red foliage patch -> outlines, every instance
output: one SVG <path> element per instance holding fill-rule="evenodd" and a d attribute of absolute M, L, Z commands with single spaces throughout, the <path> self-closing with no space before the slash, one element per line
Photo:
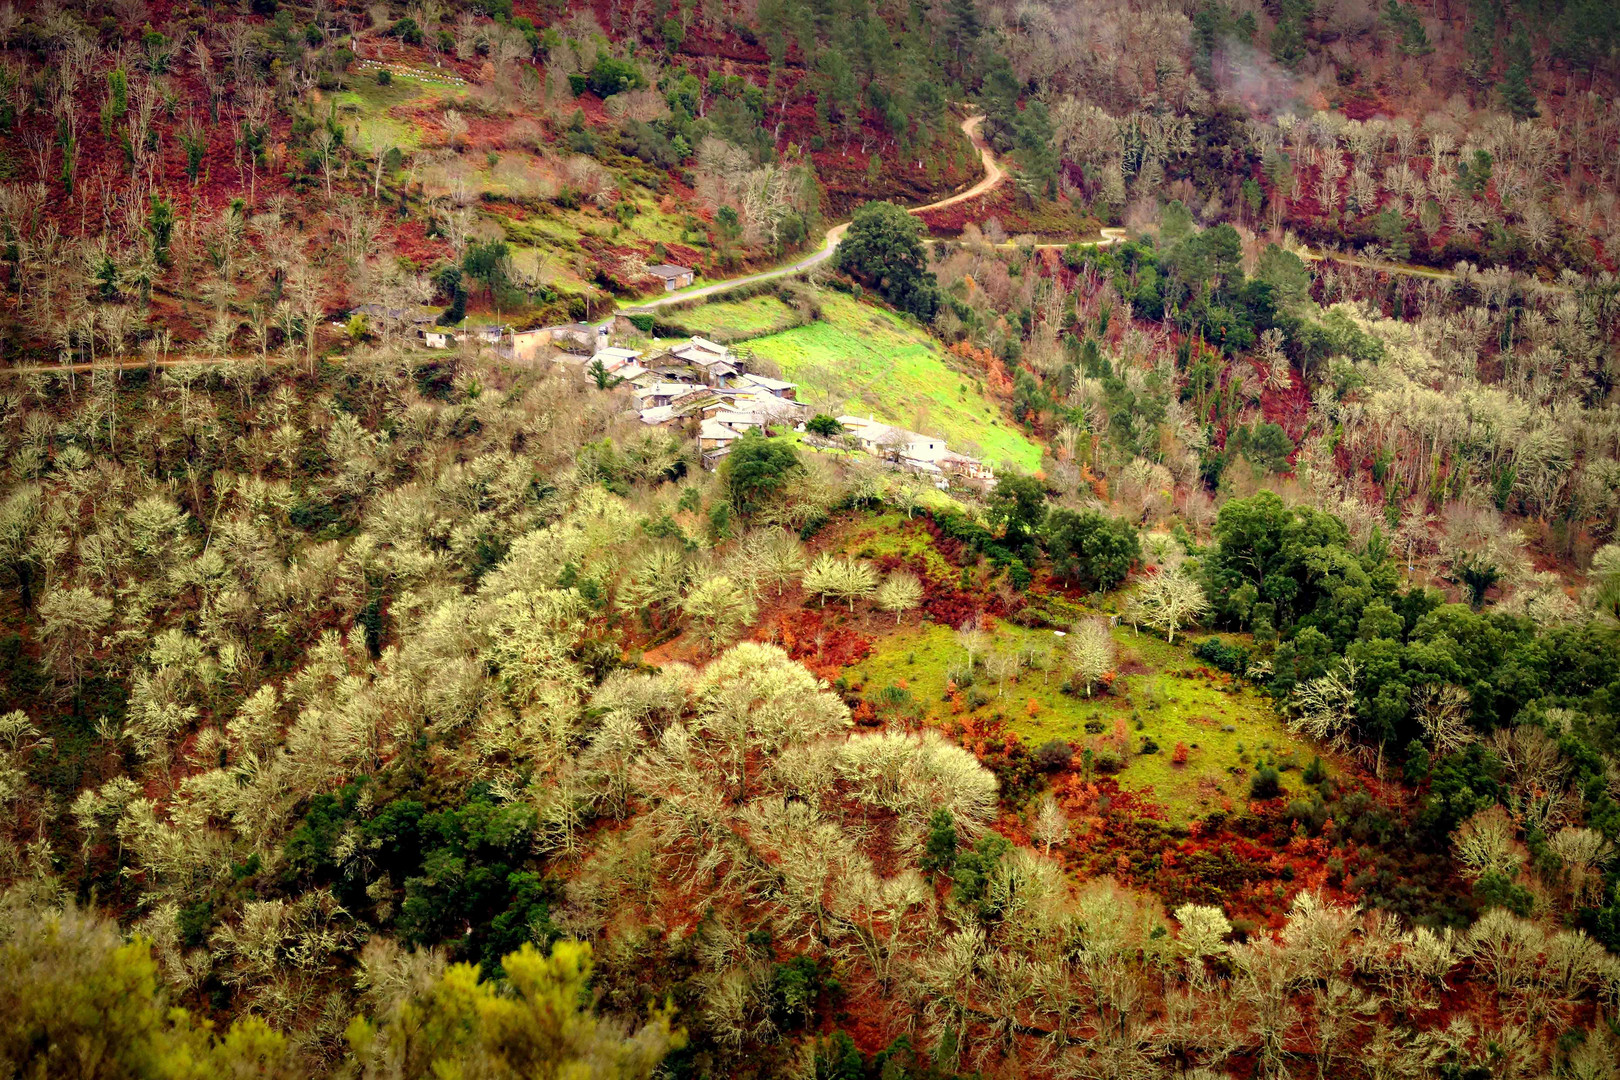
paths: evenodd
<path fill-rule="evenodd" d="M 871 642 L 855 631 L 844 627 L 829 627 L 821 609 L 800 609 L 780 613 L 774 622 L 766 622 L 755 633 L 755 639 L 779 644 L 793 659 L 801 662 L 818 677 L 831 681 L 838 678 L 842 669 L 864 660 L 871 652 Z"/>
<path fill-rule="evenodd" d="M 395 222 L 387 231 L 397 253 L 412 260 L 419 267 L 428 267 L 443 259 L 450 259 L 453 250 L 444 238 L 428 236 L 426 223 L 420 219 L 412 218 Z"/>
<path fill-rule="evenodd" d="M 1290 815 L 1288 798 L 1232 804 L 1184 827 L 1168 825 L 1163 808 L 1153 801 L 1151 789 L 1128 791 L 1110 777 L 1086 778 L 1072 771 L 1056 777 L 1053 790 L 1077 828 L 1065 854 L 1071 869 L 1084 875 L 1113 875 L 1130 884 L 1153 891 L 1172 906 L 1189 902 L 1220 905 L 1231 918 L 1246 918 L 1262 926 L 1279 926 L 1293 897 L 1301 890 L 1320 890 L 1330 899 L 1350 903 L 1359 897 L 1353 881 L 1360 872 L 1372 872 L 1385 858 L 1378 849 L 1356 840 L 1350 827 L 1329 819 L 1315 830 Z M 1367 790 L 1381 812 L 1397 812 L 1393 791 Z"/>
<path fill-rule="evenodd" d="M 1299 372 L 1290 367 L 1290 385 L 1285 389 L 1278 390 L 1268 387 L 1262 392 L 1261 405 L 1264 419 L 1282 426 L 1296 446 L 1302 439 L 1310 418 L 1310 394 Z"/>
<path fill-rule="evenodd" d="M 1038 771 L 1031 753 L 1018 734 L 1009 730 L 1002 719 L 970 715 L 946 721 L 944 731 L 972 752 L 998 777 L 1002 802 L 1007 805 L 1016 805 L 1033 793 L 1038 777 Z"/>

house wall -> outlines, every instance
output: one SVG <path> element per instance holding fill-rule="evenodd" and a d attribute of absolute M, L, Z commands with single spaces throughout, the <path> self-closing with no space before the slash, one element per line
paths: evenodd
<path fill-rule="evenodd" d="M 549 330 L 534 330 L 515 333 L 513 337 L 513 350 L 516 358 L 525 360 L 535 358 L 545 346 L 551 343 L 552 337 Z"/>

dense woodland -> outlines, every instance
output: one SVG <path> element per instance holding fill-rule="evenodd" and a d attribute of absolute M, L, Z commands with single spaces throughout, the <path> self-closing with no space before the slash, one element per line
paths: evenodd
<path fill-rule="evenodd" d="M 901 3 L 695 0 L 298 5 L 122 1 L 0 6 L 0 802 L 0 1067 L 23 1077 L 1131 1077 L 1606 1078 L 1620 1073 L 1620 280 L 1620 115 L 1613 106 L 1620 18 L 1606 3 Z M 688 430 L 644 425 L 606 371 L 414 343 L 408 313 L 429 304 L 443 325 L 598 318 L 668 260 L 722 279 L 820 247 L 827 226 L 854 219 L 833 257 L 796 279 L 750 289 L 814 327 L 829 295 L 896 310 L 949 361 L 955 395 L 979 394 L 1042 452 L 1040 469 L 943 489 L 840 442 L 849 399 L 818 389 L 808 433 L 749 434 L 709 473 Z M 978 114 L 1008 182 L 919 216 L 900 211 L 979 179 L 963 119 Z M 618 327 L 637 346 L 668 324 L 703 328 L 702 302 Z M 1227 733 L 1246 740 L 1220 769 L 1206 746 Z"/>

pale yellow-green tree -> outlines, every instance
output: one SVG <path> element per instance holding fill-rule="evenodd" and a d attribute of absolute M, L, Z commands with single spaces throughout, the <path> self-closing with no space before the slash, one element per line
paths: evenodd
<path fill-rule="evenodd" d="M 895 612 L 897 626 L 904 613 L 919 606 L 923 598 L 924 592 L 921 582 L 914 574 L 898 570 L 889 574 L 877 591 L 875 599 L 878 607 L 885 611 Z"/>
<path fill-rule="evenodd" d="M 1476 879 L 1488 875 L 1516 876 L 1523 861 L 1514 844 L 1516 830 L 1510 815 L 1499 805 L 1493 804 L 1464 821 L 1457 829 L 1453 837 L 1453 849 L 1466 877 Z"/>
<path fill-rule="evenodd" d="M 1143 580 L 1129 602 L 1129 616 L 1133 622 L 1143 624 L 1166 633 L 1168 643 L 1173 644 L 1176 631 L 1196 622 L 1209 608 L 1209 602 L 1197 581 L 1179 566 L 1161 571 Z"/>
<path fill-rule="evenodd" d="M 700 582 L 691 589 L 682 601 L 682 610 L 699 628 L 710 650 L 715 650 L 735 639 L 739 631 L 754 619 L 757 609 L 747 592 L 727 575 L 714 575 Z"/>
<path fill-rule="evenodd" d="M 57 589 L 47 594 L 40 602 L 42 633 L 47 643 L 47 654 L 53 666 L 77 687 L 85 667 L 93 658 L 101 633 L 112 619 L 113 603 L 84 586 L 71 589 Z"/>
<path fill-rule="evenodd" d="M 1045 854 L 1050 855 L 1052 847 L 1064 843 L 1070 837 L 1070 828 L 1067 816 L 1052 793 L 1048 792 L 1043 796 L 1038 805 L 1031 826 L 1031 837 L 1043 846 Z"/>
<path fill-rule="evenodd" d="M 1181 928 L 1177 943 L 1191 960 L 1200 960 L 1205 956 L 1219 955 L 1227 951 L 1226 937 L 1232 930 L 1231 924 L 1219 907 L 1188 903 L 1175 910 L 1174 915 Z"/>
<path fill-rule="evenodd" d="M 823 552 L 806 568 L 802 581 L 804 591 L 819 596 L 823 605 L 830 598 L 846 601 L 852 612 L 855 600 L 871 596 L 878 588 L 877 572 L 868 564 L 857 560 L 841 559 Z"/>
<path fill-rule="evenodd" d="M 879 583 L 877 572 L 869 563 L 857 560 L 844 560 L 838 568 L 835 595 L 846 602 L 852 613 L 856 600 L 869 598 L 877 591 Z"/>
<path fill-rule="evenodd" d="M 505 978 L 480 980 L 477 967 L 468 964 L 452 965 L 433 980 L 406 980 L 374 1016 L 354 1018 L 347 1030 L 351 1059 L 365 1080 L 403 1080 L 407 1078 L 480 1077 L 532 1080 L 644 1080 L 652 1075 L 667 1053 L 686 1044 L 684 1033 L 673 1025 L 669 1007 L 657 1009 L 636 1029 L 599 1016 L 588 1004 L 593 951 L 588 943 L 559 941 L 546 956 L 529 943 L 502 958 Z"/>
<path fill-rule="evenodd" d="M 309 1074 L 291 1055 L 287 1038 L 256 1017 L 245 1017 L 221 1035 L 166 1000 L 147 941 L 125 942 L 113 922 L 72 908 L 58 912 L 8 906 L 5 919 L 10 934 L 0 947 L 0 1067 L 8 1076 L 83 1078 L 151 1077 L 157 1080 L 211 1080 L 218 1077 L 292 1078 Z"/>
<path fill-rule="evenodd" d="M 743 539 L 737 555 L 737 562 L 745 568 L 756 586 L 774 585 L 779 597 L 786 585 L 805 568 L 806 562 L 803 546 L 796 536 L 781 527 L 755 529 Z"/>
<path fill-rule="evenodd" d="M 617 603 L 622 611 L 643 613 L 653 626 L 658 626 L 661 614 L 679 604 L 684 589 L 691 579 L 691 568 L 678 550 L 658 548 L 645 553 L 632 565 L 630 573 L 621 579 L 617 587 Z"/>
<path fill-rule="evenodd" d="M 0 567 L 16 584 L 24 610 L 32 607 L 40 568 L 36 548 L 36 536 L 44 516 L 44 501 L 42 489 L 33 483 L 15 487 L 0 505 Z"/>
<path fill-rule="evenodd" d="M 818 596 L 823 607 L 828 598 L 836 594 L 838 582 L 838 560 L 828 553 L 822 553 L 809 563 L 802 576 L 801 585 L 805 593 Z"/>
<path fill-rule="evenodd" d="M 1091 696 L 1096 685 L 1115 665 L 1115 648 L 1106 626 L 1100 619 L 1092 619 L 1072 626 L 1064 645 L 1064 662 L 1068 669 L 1071 684 L 1083 690 L 1087 698 Z"/>

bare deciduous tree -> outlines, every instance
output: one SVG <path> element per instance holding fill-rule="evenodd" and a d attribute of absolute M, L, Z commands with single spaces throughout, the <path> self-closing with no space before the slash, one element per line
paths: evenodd
<path fill-rule="evenodd" d="M 905 571 L 896 571 L 889 574 L 876 593 L 876 606 L 885 611 L 895 612 L 897 626 L 906 611 L 913 610 L 921 603 L 924 594 L 922 584 L 916 576 Z"/>
<path fill-rule="evenodd" d="M 738 631 L 755 617 L 756 609 L 747 592 L 729 577 L 716 574 L 696 584 L 681 601 L 682 611 L 702 627 L 707 644 L 712 651 L 734 639 Z"/>
<path fill-rule="evenodd" d="M 1069 838 L 1070 830 L 1068 819 L 1055 797 L 1049 791 L 1039 802 L 1031 828 L 1031 837 L 1042 845 L 1045 854 L 1050 855 L 1053 846 L 1063 844 Z"/>
<path fill-rule="evenodd" d="M 1129 601 L 1129 616 L 1134 623 L 1144 624 L 1166 633 L 1168 642 L 1173 644 L 1176 630 L 1196 623 L 1209 609 L 1209 602 L 1197 581 L 1180 566 L 1151 575 L 1140 583 Z"/>
<path fill-rule="evenodd" d="M 1071 627 L 1064 645 L 1064 662 L 1068 669 L 1070 683 L 1090 697 L 1097 683 L 1114 667 L 1115 657 L 1114 643 L 1104 622 L 1098 619 L 1091 619 Z"/>

